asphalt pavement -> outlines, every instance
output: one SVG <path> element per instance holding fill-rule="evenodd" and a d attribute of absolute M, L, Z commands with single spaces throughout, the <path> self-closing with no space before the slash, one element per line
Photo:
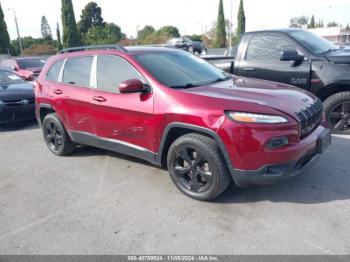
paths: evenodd
<path fill-rule="evenodd" d="M 232 186 L 215 202 L 208 203 L 196 201 L 183 195 L 173 184 L 166 170 L 160 169 L 140 160 L 98 149 L 82 147 L 69 157 L 58 157 L 49 152 L 43 140 L 41 130 L 34 122 L 24 127 L 7 127 L 0 130 L 0 254 L 350 254 L 350 137 L 333 137 L 333 144 L 315 167 L 297 179 L 283 184 L 241 190 Z"/>

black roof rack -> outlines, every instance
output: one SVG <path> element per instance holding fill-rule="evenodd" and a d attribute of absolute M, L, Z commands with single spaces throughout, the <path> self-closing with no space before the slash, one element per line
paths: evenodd
<path fill-rule="evenodd" d="M 60 51 L 59 54 L 67 53 L 78 52 L 88 50 L 108 49 L 114 49 L 123 52 L 127 52 L 127 50 L 123 47 L 119 45 L 93 45 L 89 46 L 82 46 L 70 48 L 67 48 Z"/>

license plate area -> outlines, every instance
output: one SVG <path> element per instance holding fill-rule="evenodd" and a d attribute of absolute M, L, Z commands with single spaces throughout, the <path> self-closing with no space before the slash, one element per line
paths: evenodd
<path fill-rule="evenodd" d="M 321 154 L 321 153 L 325 152 L 325 151 L 331 144 L 331 133 L 329 129 L 327 129 L 320 135 L 317 141 L 317 153 Z"/>

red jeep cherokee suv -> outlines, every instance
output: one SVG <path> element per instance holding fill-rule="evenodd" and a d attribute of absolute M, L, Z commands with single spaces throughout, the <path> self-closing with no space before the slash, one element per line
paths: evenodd
<path fill-rule="evenodd" d="M 174 183 L 184 193 L 198 200 L 210 200 L 221 194 L 232 181 L 239 187 L 245 187 L 252 184 L 268 184 L 285 180 L 300 174 L 317 161 L 320 155 L 330 143 L 330 133 L 323 122 L 322 103 L 316 97 L 306 92 L 287 85 L 253 79 L 241 78 L 228 74 L 203 60 L 185 51 L 164 48 L 104 46 L 82 47 L 63 50 L 60 54 L 49 59 L 35 85 L 37 118 L 42 127 L 45 141 L 49 149 L 56 155 L 66 155 L 72 152 L 76 144 L 93 146 L 110 150 L 141 158 L 157 165 L 167 167 Z"/>

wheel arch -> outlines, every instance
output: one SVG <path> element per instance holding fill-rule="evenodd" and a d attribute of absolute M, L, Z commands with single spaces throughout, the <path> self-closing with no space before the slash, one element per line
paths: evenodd
<path fill-rule="evenodd" d="M 51 105 L 47 104 L 39 104 L 39 111 L 38 120 L 41 125 L 42 123 L 42 122 L 45 116 L 51 113 L 55 113 L 55 111 Z"/>
<path fill-rule="evenodd" d="M 332 84 L 327 86 L 320 89 L 316 94 L 322 101 L 324 101 L 331 96 L 337 93 L 350 91 L 350 79 L 348 80 L 343 80 Z"/>
<path fill-rule="evenodd" d="M 156 161 L 162 166 L 166 167 L 167 154 L 171 144 L 179 137 L 189 133 L 196 133 L 204 135 L 215 140 L 218 145 L 228 167 L 231 172 L 231 174 L 234 169 L 229 156 L 224 144 L 218 134 L 212 130 L 208 128 L 189 124 L 183 123 L 172 123 L 167 126 L 164 130 L 161 140 L 159 149 Z"/>

